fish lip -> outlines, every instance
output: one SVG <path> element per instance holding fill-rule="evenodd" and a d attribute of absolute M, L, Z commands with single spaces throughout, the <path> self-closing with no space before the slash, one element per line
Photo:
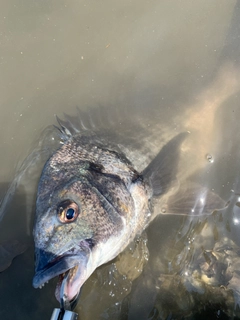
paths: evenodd
<path fill-rule="evenodd" d="M 77 254 L 66 254 L 66 253 L 61 256 L 56 258 L 49 262 L 44 266 L 45 267 L 38 270 L 37 267 L 35 273 L 33 280 L 33 286 L 34 288 L 38 288 L 45 284 L 45 283 L 53 278 L 54 278 L 75 267 L 79 264 L 78 257 L 80 256 Z"/>
<path fill-rule="evenodd" d="M 88 270 L 88 264 L 91 252 L 88 240 L 81 242 L 79 246 L 75 246 L 60 255 L 54 254 L 38 248 L 36 247 L 35 251 L 36 255 L 36 265 L 35 274 L 33 280 L 33 287 L 38 288 L 43 286 L 49 280 L 58 276 L 59 278 L 55 291 L 55 296 L 57 300 L 61 303 L 63 296 L 65 297 L 66 302 L 66 306 L 70 306 L 72 308 L 76 305 L 80 291 L 81 287 L 87 278 Z M 67 281 L 63 281 L 64 278 Z"/>

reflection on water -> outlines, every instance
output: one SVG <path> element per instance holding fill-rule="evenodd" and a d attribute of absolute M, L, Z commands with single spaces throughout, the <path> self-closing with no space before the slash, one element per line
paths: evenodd
<path fill-rule="evenodd" d="M 215 319 L 240 318 L 239 266 L 240 224 L 239 196 L 240 192 L 239 175 L 239 121 L 240 115 L 239 100 L 238 37 L 239 1 L 196 1 L 193 6 L 192 1 L 178 2 L 111 2 L 98 3 L 84 2 L 69 3 L 51 1 L 31 4 L 4 1 L 2 5 L 1 63 L 2 89 L 0 140 L 2 153 L 0 173 L 1 181 L 1 200 L 6 193 L 8 182 L 14 180 L 6 202 L 1 204 L 5 214 L 0 225 L 0 249 L 17 241 L 27 247 L 26 251 L 14 259 L 10 267 L 0 274 L 0 319 L 49 319 L 54 307 L 58 306 L 54 296 L 55 285 L 54 281 L 40 290 L 32 289 L 33 265 L 33 246 L 31 233 L 36 185 L 44 161 L 59 144 L 58 134 L 53 128 L 43 129 L 54 122 L 54 114 L 61 116 L 63 112 L 76 114 L 75 105 L 88 112 L 90 106 L 98 112 L 98 105 L 107 105 L 115 116 L 110 132 L 114 128 L 124 146 L 124 150 L 138 170 L 142 170 L 167 142 L 179 133 L 188 131 L 189 135 L 182 146 L 177 176 L 177 183 L 168 195 L 173 199 L 165 209 L 167 213 L 185 213 L 182 198 L 178 198 L 179 191 L 187 203 L 189 190 L 195 190 L 196 183 L 201 191 L 208 189 L 223 201 L 224 206 L 210 214 L 185 216 L 167 214 L 158 216 L 141 236 L 112 262 L 99 268 L 84 285 L 79 303 L 76 309 L 82 319 Z M 168 199 L 164 198 L 157 204 L 156 213 L 161 212 Z M 30 158 L 20 167 L 23 160 L 30 153 Z M 16 252 L 12 250 L 13 255 L 22 252 L 22 247 Z"/>

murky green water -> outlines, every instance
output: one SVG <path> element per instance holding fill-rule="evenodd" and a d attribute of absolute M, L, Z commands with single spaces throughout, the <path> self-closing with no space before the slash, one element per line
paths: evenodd
<path fill-rule="evenodd" d="M 76 310 L 80 319 L 235 319 L 240 318 L 239 272 L 240 268 L 239 233 L 240 218 L 239 203 L 240 186 L 239 181 L 239 120 L 240 116 L 239 97 L 239 32 L 240 6 L 239 1 L 98 1 L 19 1 L 1 2 L 0 26 L 0 66 L 1 96 L 0 139 L 1 155 L 0 178 L 0 195 L 2 199 L 21 162 L 37 147 L 39 141 L 51 149 L 56 137 L 51 131 L 43 138 L 42 131 L 49 125 L 55 123 L 55 113 L 62 117 L 64 113 L 76 114 L 76 105 L 82 110 L 104 106 L 119 111 L 120 115 L 116 127 L 126 133 L 126 140 L 133 139 L 127 150 L 138 168 L 142 169 L 167 141 L 181 131 L 190 131 L 189 137 L 182 147 L 177 176 L 180 189 L 198 184 L 211 190 L 229 203 L 228 207 L 207 216 L 160 215 L 128 249 L 112 262 L 99 268 L 85 284 Z M 12 265 L 0 274 L 0 319 L 50 319 L 53 308 L 59 306 L 54 296 L 55 283 L 51 283 L 40 290 L 33 289 L 34 257 L 31 233 L 37 177 L 43 164 L 36 154 L 33 163 L 37 164 L 25 171 L 16 194 L 6 208 L 6 214 L 0 225 L 0 243 L 14 239 L 28 245 L 27 250 L 13 260 Z M 185 213 L 180 200 L 176 205 L 166 209 L 173 212 Z M 140 131 L 127 131 L 129 117 Z M 164 204 L 164 199 L 156 208 L 160 212 Z M 139 156 L 134 151 L 138 146 Z"/>

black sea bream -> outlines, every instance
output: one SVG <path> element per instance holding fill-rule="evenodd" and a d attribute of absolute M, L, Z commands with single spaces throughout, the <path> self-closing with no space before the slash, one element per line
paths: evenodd
<path fill-rule="evenodd" d="M 34 287 L 40 287 L 57 275 L 59 279 L 56 290 L 56 297 L 59 301 L 64 294 L 70 304 L 74 304 L 82 286 L 96 268 L 115 258 L 136 236 L 140 234 L 159 213 L 183 214 L 201 216 L 225 207 L 226 203 L 208 188 L 207 181 L 216 168 L 212 164 L 220 151 L 215 126 L 217 109 L 236 90 L 238 81 L 223 70 L 209 88 L 200 94 L 196 104 L 183 110 L 181 114 L 170 120 L 162 118 L 159 114 L 138 118 L 138 114 L 133 111 L 134 117 L 128 117 L 129 111 L 122 117 L 116 116 L 113 122 L 108 110 L 96 109 L 87 116 L 81 111 L 78 117 L 67 116 L 65 121 L 59 120 L 60 139 L 57 148 L 52 151 L 43 169 L 38 188 L 34 231 L 36 271 L 33 282 Z M 205 258 L 204 245 L 208 250 L 214 247 L 214 242 L 222 232 L 219 226 L 219 233 L 214 232 L 216 228 L 215 215 L 201 222 L 188 220 L 176 237 L 188 238 L 187 244 L 182 246 L 169 263 L 172 265 L 175 258 L 175 267 L 182 282 L 190 290 L 202 292 L 202 282 L 212 294 L 210 279 L 219 285 L 227 283 L 230 277 L 226 276 L 223 281 L 219 275 L 222 271 L 216 272 L 217 278 L 212 276 L 216 264 L 207 259 L 207 266 L 201 261 Z M 153 264 L 157 275 L 155 279 L 157 284 L 151 287 L 161 288 L 166 268 L 161 271 L 159 265 L 164 256 L 160 256 L 157 262 Z M 143 294 L 149 285 L 143 282 L 142 287 Z M 229 287 L 235 290 L 236 284 L 234 279 Z M 220 219 L 224 212 L 217 213 Z M 158 232 L 156 248 L 160 236 Z M 224 265 L 228 264 L 225 256 Z M 151 255 L 152 259 L 159 257 Z"/>
<path fill-rule="evenodd" d="M 60 290 L 62 290 L 69 301 L 74 301 L 84 283 L 97 267 L 113 259 L 139 234 L 144 230 L 151 220 L 153 215 L 153 199 L 164 193 L 169 188 L 175 171 L 171 164 L 177 165 L 179 148 L 188 133 L 181 133 L 171 140 L 148 166 L 142 172 L 138 172 L 131 161 L 127 158 L 119 145 L 114 145 L 104 136 L 97 134 L 91 130 L 73 133 L 64 124 L 59 121 L 64 139 L 64 143 L 50 158 L 45 165 L 39 182 L 36 206 L 36 217 L 34 231 L 36 266 L 36 272 L 33 282 L 34 287 L 39 287 L 52 278 L 59 275 L 59 282 L 56 289 L 56 297 L 60 301 Z M 163 168 L 166 172 L 161 171 L 161 166 L 165 161 L 160 160 L 166 156 L 168 148 L 174 160 L 169 163 L 169 169 Z M 61 285 L 64 278 L 64 283 L 62 289 Z"/>

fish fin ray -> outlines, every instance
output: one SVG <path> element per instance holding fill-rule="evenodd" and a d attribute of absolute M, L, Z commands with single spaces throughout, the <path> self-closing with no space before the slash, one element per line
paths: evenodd
<path fill-rule="evenodd" d="M 191 182 L 189 182 L 184 186 L 180 187 L 177 191 L 164 199 L 160 200 L 158 207 L 157 205 L 160 214 L 182 215 L 191 216 L 200 216 L 211 215 L 214 211 L 218 211 L 227 208 L 229 202 L 224 200 L 215 193 L 207 188 Z"/>
<path fill-rule="evenodd" d="M 59 129 L 60 131 L 63 135 L 64 136 L 67 138 L 71 137 L 72 135 L 72 134 L 68 127 L 67 128 L 68 123 L 67 122 L 62 120 L 56 115 L 56 119 L 60 127 Z"/>

